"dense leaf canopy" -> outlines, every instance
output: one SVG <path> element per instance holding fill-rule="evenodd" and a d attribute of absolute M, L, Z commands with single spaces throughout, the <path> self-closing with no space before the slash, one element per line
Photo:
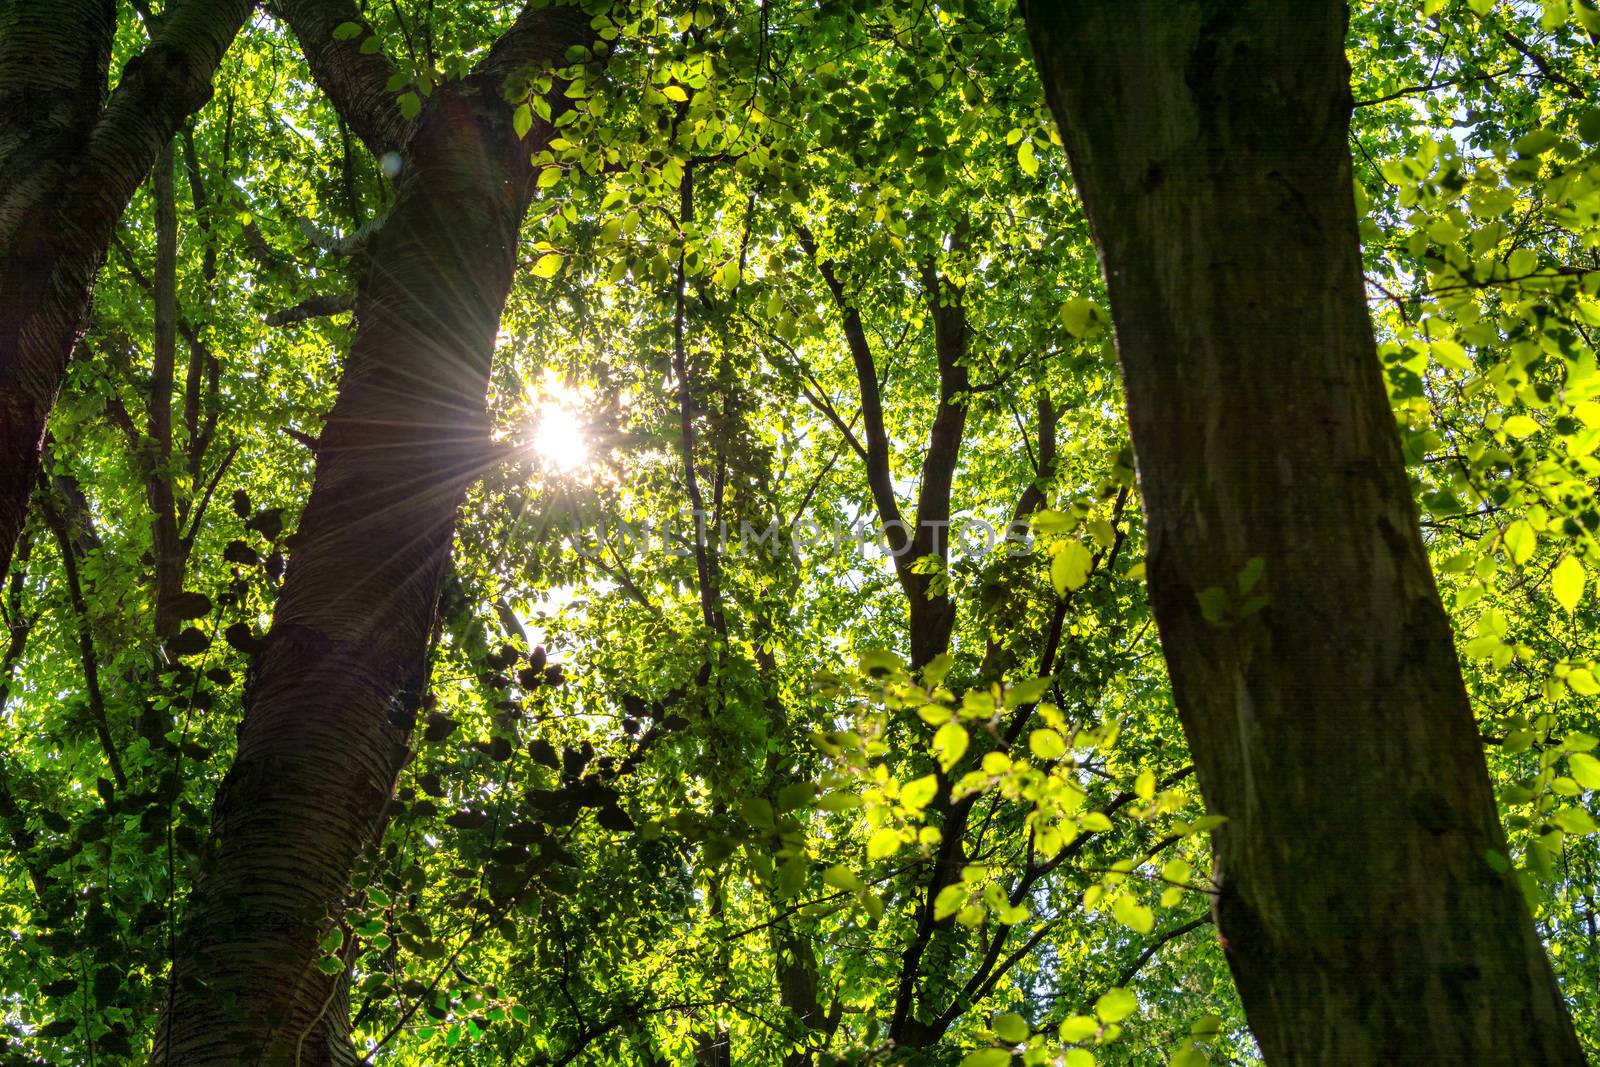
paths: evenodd
<path fill-rule="evenodd" d="M 1210 918 L 1210 832 L 1225 820 L 1201 805 L 1144 590 L 1144 531 L 1099 263 L 1017 11 L 1008 0 L 591 0 L 593 43 L 505 83 L 518 132 L 552 120 L 494 357 L 483 467 L 461 515 L 422 687 L 393 702 L 414 749 L 338 913 L 320 917 L 322 970 L 347 976 L 356 1049 L 382 1064 L 690 1063 L 958 1063 L 1250 1063 L 1258 1058 Z M 190 888 L 208 860 L 212 802 L 232 760 L 251 663 L 268 629 L 353 333 L 352 301 L 405 159 L 369 150 L 311 77 L 295 35 L 270 2 L 246 26 L 216 72 L 214 96 L 172 142 L 122 218 L 49 426 L 44 474 L 5 586 L 0 742 L 2 1063 L 141 1062 L 153 1040 Z M 1512 852 L 1490 860 L 1518 878 L 1588 1053 L 1600 1056 L 1597 626 L 1600 270 L 1600 10 L 1588 0 L 1373 0 L 1351 11 L 1352 151 L 1372 319 L 1429 552 L 1457 638 Z M 332 36 L 392 65 L 388 102 L 406 120 L 471 67 L 518 15 L 511 3 L 385 0 L 340 23 Z M 1201 598 L 1217 626 L 1261 609 L 1272 579 L 1251 568 Z M 118 23 L 110 81 L 163 17 L 135 0 Z"/>

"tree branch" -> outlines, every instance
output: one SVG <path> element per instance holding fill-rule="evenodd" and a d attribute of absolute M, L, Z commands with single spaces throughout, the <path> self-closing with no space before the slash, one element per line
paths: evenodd
<path fill-rule="evenodd" d="M 1165 933 L 1147 945 L 1134 962 L 1124 969 L 1115 984 L 1119 987 L 1126 986 L 1152 957 L 1167 943 L 1200 927 L 1211 924 L 1213 920 L 1209 914 L 1204 914 Z"/>
<path fill-rule="evenodd" d="M 124 68 L 122 77 L 90 135 L 84 153 L 95 186 L 87 184 L 82 194 L 115 219 L 165 143 L 169 142 L 185 118 L 210 99 L 212 75 L 253 5 L 255 0 L 179 0 L 161 14 L 147 47 Z"/>
<path fill-rule="evenodd" d="M 1526 41 L 1510 30 L 1502 30 L 1502 37 L 1517 51 L 1532 61 L 1543 76 L 1549 81 L 1564 87 L 1572 98 L 1579 100 L 1586 100 L 1588 95 L 1583 89 L 1571 80 L 1555 71 L 1547 59 L 1535 50 Z"/>
<path fill-rule="evenodd" d="M 401 150 L 409 138 L 413 124 L 402 116 L 395 95 L 388 87 L 395 68 L 381 51 L 363 52 L 362 43 L 374 33 L 353 0 L 278 0 L 270 6 L 289 25 L 299 42 L 315 82 L 325 91 L 339 113 L 376 158 Z M 333 32 L 345 22 L 361 25 L 362 33 L 346 39 L 336 39 Z"/>
<path fill-rule="evenodd" d="M 293 306 L 269 314 L 265 319 L 266 326 L 279 327 L 316 318 L 336 315 L 352 310 L 355 305 L 355 294 L 320 294 L 307 297 Z"/>
<path fill-rule="evenodd" d="M 111 735 L 98 673 L 98 660 L 93 638 L 88 609 L 77 566 L 77 551 L 65 517 L 53 499 L 50 484 L 42 482 L 39 496 L 41 511 L 57 542 L 68 587 L 69 601 L 75 616 L 80 658 L 85 679 L 85 691 L 94 728 L 118 789 L 126 790 L 126 775 Z"/>
<path fill-rule="evenodd" d="M 897 569 L 910 539 L 898 526 L 892 535 L 888 527 L 903 523 L 893 487 L 888 436 L 886 432 L 877 369 L 859 312 L 847 296 L 831 259 L 822 259 L 814 234 L 801 222 L 796 230 L 800 243 L 817 268 L 841 313 L 843 329 L 855 368 L 860 396 L 866 444 L 866 464 L 869 487 L 891 548 L 896 555 Z"/>
<path fill-rule="evenodd" d="M 22 607 L 25 571 L 32 547 L 25 534 L 15 553 L 15 566 L 8 583 L 6 606 L 6 622 L 9 638 L 3 658 L 0 662 L 0 711 L 8 704 L 11 685 L 15 670 L 22 657 L 38 613 L 24 618 Z M 38 897 L 42 899 L 50 883 L 46 867 L 31 855 L 37 836 L 27 827 L 4 763 L 0 759 L 0 817 L 4 820 L 15 854 L 26 870 Z"/>
<path fill-rule="evenodd" d="M 1461 84 L 1472 84 L 1492 80 L 1510 72 L 1510 66 L 1499 70 L 1481 74 L 1467 75 L 1421 84 L 1407 86 L 1377 97 L 1354 101 L 1352 107 L 1357 108 L 1373 106 L 1412 95 Z"/>

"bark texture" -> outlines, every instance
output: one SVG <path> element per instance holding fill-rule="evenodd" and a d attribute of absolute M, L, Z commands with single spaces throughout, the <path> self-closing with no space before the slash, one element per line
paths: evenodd
<path fill-rule="evenodd" d="M 1270 1064 L 1582 1064 L 1583 1055 L 1518 888 L 1487 857 L 1507 850 L 1451 636 L 1423 548 L 1365 306 L 1347 140 L 1350 109 L 1342 2 L 1245 0 L 1032 0 L 1025 13 L 1036 56 L 1098 244 L 1110 294 L 1149 531 L 1148 583 L 1177 702 L 1208 807 L 1230 819 L 1216 834 L 1217 924 L 1252 1028 Z M 1258 558 L 1265 568 L 1251 590 L 1239 582 Z"/>
<path fill-rule="evenodd" d="M 21 529 L 36 473 L 45 423 L 70 354 L 80 336 L 93 281 L 122 213 L 159 152 L 186 118 L 210 97 L 212 73 L 253 5 L 252 0 L 179 0 L 163 15 L 150 45 L 126 67 L 115 91 L 107 98 L 106 85 L 117 6 L 113 0 L 0 0 L 0 574 L 6 569 Z"/>
<path fill-rule="evenodd" d="M 294 1063 L 299 1067 L 360 1062 L 351 1042 L 343 976 L 328 977 L 315 967 L 319 938 L 342 913 L 352 868 L 362 848 L 376 837 L 409 737 L 406 711 L 424 684 L 426 651 L 460 502 L 488 453 L 485 396 L 499 318 L 513 278 L 519 229 L 532 192 L 531 156 L 552 132 L 540 124 L 525 141 L 517 138 L 500 88 L 510 66 L 560 57 L 588 36 L 588 19 L 572 8 L 529 8 L 474 76 L 436 90 L 398 148 L 402 165 L 394 208 L 372 241 L 356 304 L 357 330 L 338 396 L 320 438 L 315 481 L 265 648 L 253 666 L 238 754 L 215 803 L 211 864 L 193 894 L 175 968 L 172 998 L 152 1063 L 198 1065 Z M 332 75 L 317 57 L 332 54 L 320 21 L 296 22 L 297 3 L 284 4 L 319 79 Z M 345 85 L 331 95 L 342 108 L 366 96 Z M 383 125 L 358 111 L 346 117 L 357 130 Z"/>

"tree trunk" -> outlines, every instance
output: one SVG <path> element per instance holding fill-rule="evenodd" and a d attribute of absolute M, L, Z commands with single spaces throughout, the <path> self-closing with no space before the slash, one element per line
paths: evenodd
<path fill-rule="evenodd" d="M 553 132 L 542 123 L 527 141 L 518 139 L 500 92 L 504 71 L 490 65 L 479 74 L 435 91 L 404 143 L 395 206 L 373 241 L 356 303 L 357 330 L 339 393 L 318 444 L 316 477 L 266 646 L 254 665 L 237 756 L 216 800 L 211 863 L 194 891 L 175 964 L 170 1005 L 152 1063 L 194 1066 L 252 1063 L 355 1064 L 342 976 L 329 978 L 315 967 L 319 938 L 340 915 L 355 860 L 377 834 L 410 733 L 395 712 L 424 685 L 426 650 L 459 505 L 488 453 L 485 396 L 499 318 L 514 275 L 519 228 L 532 192 L 530 157 Z M 526 58 L 556 60 L 586 37 L 588 20 L 571 8 L 539 10 L 517 24 L 537 37 Z"/>
<path fill-rule="evenodd" d="M 253 4 L 250 0 L 194 0 L 169 6 L 150 45 L 127 66 L 109 102 L 104 95 L 117 10 L 113 0 L 7 0 L 0 4 L 0 574 L 8 569 L 36 476 L 45 423 L 69 357 L 82 329 L 94 278 L 121 214 L 160 150 L 185 118 L 209 98 L 212 73 Z"/>
<path fill-rule="evenodd" d="M 1149 530 L 1148 584 L 1177 703 L 1208 807 L 1230 820 L 1216 832 L 1217 924 L 1242 1000 L 1268 1064 L 1582 1064 L 1583 1055 L 1516 883 L 1496 869 L 1507 849 L 1446 618 L 1427 563 L 1365 306 L 1347 141 L 1350 110 L 1342 2 L 1245 0 L 1033 0 L 1026 14 L 1036 56 L 1096 238 L 1107 278 Z"/>

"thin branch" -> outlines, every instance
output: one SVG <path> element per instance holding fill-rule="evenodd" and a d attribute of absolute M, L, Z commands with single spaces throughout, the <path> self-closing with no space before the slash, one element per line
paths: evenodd
<path fill-rule="evenodd" d="M 22 609 L 25 570 L 31 553 L 31 543 L 25 533 L 15 553 L 14 568 L 8 584 L 6 604 L 6 621 L 9 639 L 0 667 L 0 712 L 7 706 L 15 670 L 22 657 L 34 625 L 39 617 L 38 611 L 25 618 Z M 31 854 L 37 838 L 27 826 L 2 759 L 0 759 L 0 807 L 15 854 L 26 869 L 37 896 L 42 899 L 50 884 L 47 867 Z"/>
<path fill-rule="evenodd" d="M 189 528 L 183 539 L 186 550 L 192 547 L 202 523 L 206 511 L 217 487 L 231 463 L 240 450 L 242 444 L 235 442 L 229 449 L 209 480 L 196 508 Z"/>
<path fill-rule="evenodd" d="M 1532 61 L 1544 77 L 1550 82 L 1563 86 L 1571 97 L 1578 100 L 1586 100 L 1588 95 L 1580 86 L 1554 70 L 1548 60 L 1535 50 L 1524 40 L 1510 30 L 1502 30 L 1502 37 L 1517 51 Z"/>
<path fill-rule="evenodd" d="M 1478 83 L 1495 79 L 1509 73 L 1512 68 L 1508 66 L 1496 71 L 1481 74 L 1467 75 L 1421 84 L 1408 86 L 1377 97 L 1356 101 L 1351 105 L 1356 108 L 1373 106 L 1412 95 L 1457 85 Z"/>
<path fill-rule="evenodd" d="M 855 368 L 860 395 L 868 481 L 875 504 L 898 565 L 910 538 L 904 533 L 900 510 L 894 493 L 888 436 L 886 430 L 877 368 L 859 312 L 847 295 L 836 271 L 834 261 L 821 257 L 815 235 L 803 224 L 797 224 L 796 231 L 800 244 L 817 268 L 841 313 L 843 328 Z M 899 536 L 889 534 L 891 525 Z"/>
<path fill-rule="evenodd" d="M 85 679 L 86 695 L 96 734 L 119 790 L 126 790 L 126 775 L 111 735 L 98 673 L 98 659 L 94 643 L 87 604 L 83 592 L 77 564 L 77 553 L 65 518 L 52 498 L 53 494 L 48 484 L 42 484 L 39 496 L 42 515 L 57 541 L 67 583 L 70 604 L 75 616 L 80 658 Z"/>
<path fill-rule="evenodd" d="M 1115 984 L 1119 987 L 1125 987 L 1163 946 L 1175 939 L 1203 926 L 1211 924 L 1213 920 L 1209 914 L 1204 914 L 1165 933 L 1147 945 L 1134 962 L 1124 969 Z"/>
<path fill-rule="evenodd" d="M 355 294 L 312 295 L 294 305 L 269 314 L 265 319 L 266 326 L 279 327 L 316 318 L 336 315 L 352 310 L 355 305 Z"/>

